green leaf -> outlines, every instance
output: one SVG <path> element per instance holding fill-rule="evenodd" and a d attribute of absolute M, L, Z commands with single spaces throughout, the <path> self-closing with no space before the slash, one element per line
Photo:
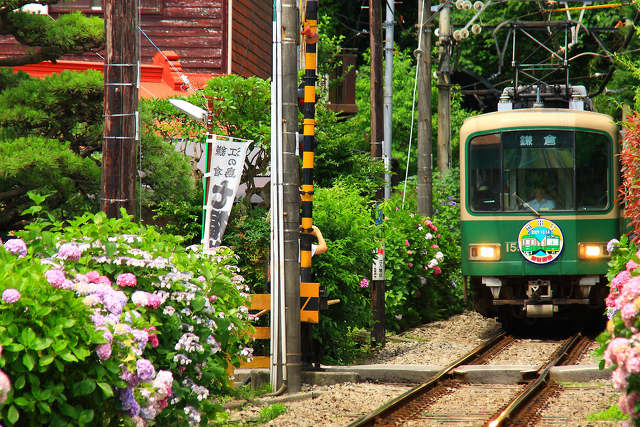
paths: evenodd
<path fill-rule="evenodd" d="M 23 357 L 22 360 L 23 364 L 29 371 L 33 370 L 33 369 L 35 362 L 33 357 L 30 352 L 26 352 Z"/>
<path fill-rule="evenodd" d="M 204 297 L 200 296 L 197 296 L 191 303 L 192 308 L 194 312 L 198 312 L 202 310 L 203 309 L 205 305 L 205 301 Z"/>
<path fill-rule="evenodd" d="M 107 397 L 108 398 L 113 396 L 114 394 L 112 387 L 107 383 L 101 382 L 97 382 L 98 387 L 102 390 L 106 398 Z"/>
<path fill-rule="evenodd" d="M 64 328 L 70 328 L 74 326 L 76 322 L 75 319 L 71 318 L 67 318 L 63 323 Z"/>
<path fill-rule="evenodd" d="M 70 405 L 66 403 L 63 403 L 60 407 L 61 412 L 68 417 L 72 418 L 73 419 L 77 419 L 78 417 L 78 411 L 75 407 Z"/>
<path fill-rule="evenodd" d="M 19 406 L 22 407 L 28 406 L 30 402 L 26 398 L 21 396 L 15 399 L 14 398 L 14 403 Z"/>
<path fill-rule="evenodd" d="M 38 402 L 38 407 L 40 407 L 42 411 L 47 413 L 51 413 L 51 409 L 49 405 L 45 402 L 42 401 Z"/>
<path fill-rule="evenodd" d="M 31 328 L 27 327 L 27 328 L 23 329 L 21 333 L 20 342 L 26 346 L 24 347 L 30 347 L 31 343 L 36 339 L 36 334 Z"/>
<path fill-rule="evenodd" d="M 67 351 L 68 352 L 62 353 L 60 354 L 60 358 L 65 361 L 68 362 L 77 362 L 78 360 L 72 353 Z"/>
<path fill-rule="evenodd" d="M 39 361 L 39 366 L 46 366 L 52 363 L 55 358 L 54 355 L 48 354 L 48 355 L 41 357 Z"/>
<path fill-rule="evenodd" d="M 91 352 L 85 348 L 83 347 L 74 347 L 76 348 L 72 348 L 72 351 L 76 356 L 79 360 L 83 360 L 91 354 Z"/>
<path fill-rule="evenodd" d="M 78 419 L 78 423 L 81 424 L 85 424 L 89 423 L 93 420 L 94 416 L 94 411 L 92 410 L 86 410 L 82 411 L 79 418 Z"/>
<path fill-rule="evenodd" d="M 72 389 L 74 396 L 83 396 L 91 393 L 95 390 L 96 386 L 96 382 L 90 379 L 86 379 L 73 385 Z"/>
<path fill-rule="evenodd" d="M 53 342 L 52 338 L 47 338 L 43 339 L 37 338 L 33 344 L 32 344 L 31 348 L 37 351 L 41 351 L 46 349 L 46 348 L 50 347 Z"/>
<path fill-rule="evenodd" d="M 24 346 L 21 344 L 17 343 L 13 343 L 8 346 L 5 347 L 5 350 L 9 351 L 7 352 L 12 352 L 17 353 L 23 350 L 24 350 Z"/>
<path fill-rule="evenodd" d="M 15 424 L 18 421 L 19 417 L 19 412 L 16 408 L 16 407 L 12 405 L 9 409 L 8 412 L 8 420 L 11 424 Z"/>
<path fill-rule="evenodd" d="M 26 377 L 25 375 L 21 375 L 17 377 L 14 383 L 14 385 L 15 389 L 19 390 L 23 388 L 25 385 L 26 381 Z"/>
<path fill-rule="evenodd" d="M 112 242 L 107 242 L 105 245 L 105 251 L 107 255 L 107 257 L 112 257 L 116 254 L 117 248 L 116 244 Z"/>

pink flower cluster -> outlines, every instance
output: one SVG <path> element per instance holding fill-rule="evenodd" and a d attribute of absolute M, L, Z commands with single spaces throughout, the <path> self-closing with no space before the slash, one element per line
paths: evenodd
<path fill-rule="evenodd" d="M 163 299 L 157 294 L 143 291 L 135 291 L 131 296 L 131 300 L 135 305 L 143 307 L 150 307 L 156 309 L 163 303 Z"/>
<path fill-rule="evenodd" d="M 635 408 L 635 404 L 639 399 L 640 395 L 634 391 L 629 392 L 627 389 L 629 375 L 640 373 L 640 334 L 636 334 L 629 338 L 623 338 L 619 337 L 612 340 L 607 347 L 604 357 L 606 367 L 617 366 L 612 374 L 612 384 L 616 390 L 623 392 L 619 399 L 618 404 L 623 412 L 629 414 L 632 418 L 637 418 L 640 414 Z"/>
<path fill-rule="evenodd" d="M 124 287 L 128 286 L 129 287 L 134 287 L 137 285 L 137 281 L 136 276 L 131 273 L 122 273 L 117 277 L 116 282 L 118 286 Z"/>

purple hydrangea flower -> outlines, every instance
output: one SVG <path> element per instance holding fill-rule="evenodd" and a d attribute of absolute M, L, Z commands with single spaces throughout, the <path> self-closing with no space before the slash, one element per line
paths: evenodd
<path fill-rule="evenodd" d="M 133 373 L 129 372 L 125 367 L 124 370 L 121 375 L 121 378 L 131 387 L 137 387 L 140 383 L 141 382 L 139 376 L 135 373 Z"/>
<path fill-rule="evenodd" d="M 78 261 L 82 254 L 81 250 L 76 244 L 72 243 L 65 243 L 60 247 L 55 257 L 65 260 Z"/>
<path fill-rule="evenodd" d="M 122 273 L 117 277 L 116 284 L 122 287 L 128 286 L 131 287 L 135 287 L 137 283 L 137 281 L 136 276 L 131 273 Z"/>
<path fill-rule="evenodd" d="M 127 300 L 127 296 L 123 292 L 117 291 L 113 291 L 104 294 L 103 299 L 103 303 L 105 307 L 112 313 L 118 315 L 122 313 L 122 309 L 126 304 Z"/>
<path fill-rule="evenodd" d="M 111 355 L 112 353 L 112 349 L 111 344 L 107 343 L 103 343 L 105 344 L 99 344 L 96 348 L 96 353 L 98 356 L 100 360 L 104 360 L 108 359 Z"/>
<path fill-rule="evenodd" d="M 366 277 L 363 277 L 361 281 L 360 282 L 360 287 L 363 288 L 368 288 L 369 286 L 369 282 Z"/>
<path fill-rule="evenodd" d="M 11 288 L 10 288 L 3 290 L 1 298 L 5 303 L 10 303 L 8 304 L 14 303 L 20 299 L 20 294 L 18 290 Z"/>
<path fill-rule="evenodd" d="M 149 382 L 153 380 L 155 376 L 155 371 L 154 367 L 150 361 L 146 359 L 142 358 L 137 360 L 136 365 L 136 370 L 137 374 L 141 380 L 145 382 Z"/>
<path fill-rule="evenodd" d="M 49 284 L 57 288 L 62 288 L 64 284 L 66 279 L 64 271 L 57 269 L 52 269 L 45 272 L 45 277 Z"/>
<path fill-rule="evenodd" d="M 22 239 L 10 239 L 4 244 L 4 248 L 9 252 L 15 255 L 17 255 L 21 258 L 27 256 L 27 247 L 25 243 Z"/>
<path fill-rule="evenodd" d="M 615 239 L 611 239 L 607 244 L 607 251 L 609 254 L 613 252 L 615 248 L 616 247 L 620 244 L 619 240 Z"/>
<path fill-rule="evenodd" d="M 135 399 L 132 387 L 128 387 L 128 388 L 120 390 L 120 398 L 122 405 L 123 410 L 125 410 L 129 416 L 134 417 L 138 415 L 140 409 L 139 405 Z"/>

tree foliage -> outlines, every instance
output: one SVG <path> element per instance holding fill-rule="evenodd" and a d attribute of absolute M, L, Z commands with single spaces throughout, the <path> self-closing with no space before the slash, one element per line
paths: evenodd
<path fill-rule="evenodd" d="M 50 60 L 54 62 L 65 54 L 77 54 L 89 51 L 97 51 L 102 49 L 104 42 L 104 28 L 103 19 L 96 17 L 87 17 L 79 13 L 74 13 L 61 15 L 55 20 L 49 16 L 23 12 L 19 9 L 26 4 L 49 5 L 59 3 L 61 0 L 0 0 L 0 35 L 11 35 L 24 47 L 22 56 L 0 58 L 0 66 L 12 66 L 30 64 Z"/>

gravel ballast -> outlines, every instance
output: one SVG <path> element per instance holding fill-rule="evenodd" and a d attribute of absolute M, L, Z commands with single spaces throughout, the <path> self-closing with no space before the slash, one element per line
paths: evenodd
<path fill-rule="evenodd" d="M 397 365 L 435 365 L 444 366 L 462 356 L 496 333 L 500 328 L 500 323 L 494 319 L 487 319 L 474 312 L 466 312 L 444 321 L 435 322 L 403 332 L 399 340 L 389 339 L 386 346 L 360 364 Z M 378 408 L 385 403 L 412 388 L 411 384 L 377 384 L 369 383 L 345 383 L 328 386 L 303 386 L 304 400 L 285 402 L 287 412 L 264 425 L 275 426 L 345 426 Z M 486 386 L 470 384 L 442 397 L 427 409 L 421 419 L 406 425 L 436 426 L 448 419 L 447 425 L 483 425 L 481 418 L 508 400 L 511 394 L 516 392 L 519 386 L 490 386 L 496 389 L 488 393 Z M 562 391 L 549 402 L 545 408 L 539 425 L 615 425 L 607 422 L 587 422 L 585 417 L 610 407 L 617 399 L 617 395 L 607 381 L 563 385 Z M 508 348 L 488 362 L 493 365 L 537 365 L 557 348 L 558 344 L 534 339 L 517 339 L 512 351 Z M 275 402 L 261 398 L 259 403 L 245 406 L 242 410 L 230 411 L 230 421 L 242 423 L 255 419 L 262 408 Z M 582 357 L 581 363 L 594 364 L 595 360 L 591 354 Z"/>

